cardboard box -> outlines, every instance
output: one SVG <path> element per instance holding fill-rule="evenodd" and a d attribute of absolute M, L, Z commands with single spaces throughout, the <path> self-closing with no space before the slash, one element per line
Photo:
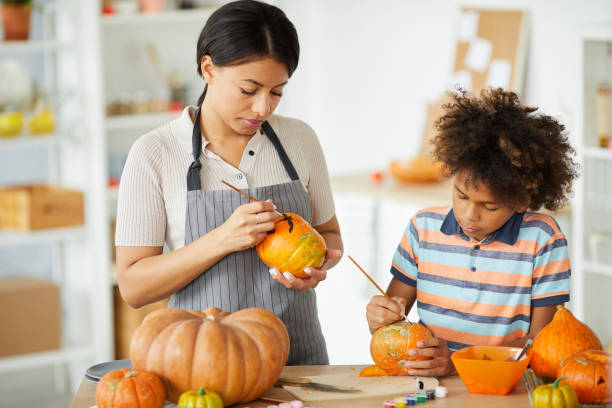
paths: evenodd
<path fill-rule="evenodd" d="M 125 302 L 121 296 L 118 286 L 114 286 L 113 290 L 114 308 L 114 322 L 115 344 L 115 359 L 124 359 L 129 358 L 129 348 L 131 340 L 133 334 L 140 324 L 149 313 L 158 309 L 167 308 L 168 298 L 142 307 L 138 309 L 134 309 Z"/>
<path fill-rule="evenodd" d="M 51 282 L 22 278 L 1 278 L 0 283 L 0 328 L 0 357 L 59 349 L 61 345 L 61 311 L 60 290 L 59 286 Z"/>
<path fill-rule="evenodd" d="M 30 185 L 32 186 L 12 187 L 0 189 L 0 228 L 16 229 L 29 231 L 50 228 L 79 225 L 84 224 L 83 195 L 80 191 L 67 189 L 59 187 L 46 185 Z"/>

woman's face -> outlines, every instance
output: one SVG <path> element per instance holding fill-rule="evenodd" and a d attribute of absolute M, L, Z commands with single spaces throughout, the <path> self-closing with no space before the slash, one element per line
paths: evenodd
<path fill-rule="evenodd" d="M 202 62 L 202 72 L 208 84 L 208 91 L 205 99 L 208 107 L 213 109 L 226 125 L 238 134 L 245 135 L 253 135 L 275 110 L 282 96 L 282 91 L 289 78 L 288 71 L 285 65 L 271 58 L 264 58 L 232 66 L 220 67 L 213 64 L 209 56 L 205 56 Z"/>

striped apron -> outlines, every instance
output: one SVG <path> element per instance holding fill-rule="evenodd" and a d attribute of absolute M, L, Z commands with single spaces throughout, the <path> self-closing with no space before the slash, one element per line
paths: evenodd
<path fill-rule="evenodd" d="M 227 255 L 180 290 L 171 296 L 168 306 L 189 310 L 201 310 L 208 307 L 215 307 L 230 312 L 252 307 L 264 308 L 276 314 L 285 323 L 290 339 L 290 349 L 287 365 L 313 365 L 328 364 L 327 349 L 318 318 L 315 291 L 310 289 L 304 291 L 288 289 L 271 278 L 268 267 L 259 259 L 255 247 Z M 201 190 L 200 175 L 201 164 L 200 160 L 202 141 L 200 129 L 200 107 L 195 115 L 192 139 L 194 160 L 189 169 L 187 177 L 187 198 L 185 240 L 186 245 L 223 224 L 238 206 L 249 202 L 248 198 L 232 190 Z M 267 121 L 261 127 L 274 146 L 291 180 L 286 183 L 246 189 L 246 192 L 258 200 L 271 199 L 280 212 L 291 212 L 299 214 L 309 223 L 312 218 L 312 209 L 309 197 L 299 179 L 296 171 L 275 133 Z"/>

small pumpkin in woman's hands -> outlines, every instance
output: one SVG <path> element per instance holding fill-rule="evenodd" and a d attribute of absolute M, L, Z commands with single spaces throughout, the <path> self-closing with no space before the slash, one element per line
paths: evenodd
<path fill-rule="evenodd" d="M 145 408 L 160 408 L 164 406 L 166 399 L 166 389 L 161 379 L 153 373 L 131 369 L 118 369 L 109 372 L 101 378 L 96 387 L 96 404 L 98 408 L 132 407 Z"/>
<path fill-rule="evenodd" d="M 185 391 L 180 397 L 178 401 L 178 408 L 223 408 L 224 406 L 221 397 L 217 393 L 210 391 L 205 391 L 204 387 L 200 387 L 199 391 L 193 390 Z"/>
<path fill-rule="evenodd" d="M 544 384 L 537 387 L 533 392 L 533 404 L 534 408 L 574 408 L 578 407 L 578 398 L 576 393 L 571 386 L 564 384 L 559 385 L 559 382 L 565 378 L 557 378 L 553 384 Z"/>
<path fill-rule="evenodd" d="M 255 247 L 262 262 L 271 267 L 274 267 L 282 273 L 288 272 L 299 278 L 306 278 L 310 276 L 304 272 L 305 268 L 310 267 L 318 269 L 324 264 L 327 249 L 323 237 L 310 224 L 297 214 L 286 212 L 275 221 L 275 230 L 267 235 L 265 239 Z"/>

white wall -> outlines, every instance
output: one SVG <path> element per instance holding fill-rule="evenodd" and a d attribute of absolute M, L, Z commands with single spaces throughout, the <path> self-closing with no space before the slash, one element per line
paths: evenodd
<path fill-rule="evenodd" d="M 425 106 L 443 93 L 453 67 L 456 21 L 460 6 L 471 6 L 495 8 L 521 8 L 529 11 L 528 48 L 523 99 L 526 103 L 538 106 L 547 113 L 560 118 L 570 126 L 577 107 L 573 97 L 578 80 L 577 37 L 581 25 L 597 22 L 612 22 L 612 3 L 608 0 L 467 1 L 449 0 L 420 1 L 394 0 L 371 1 L 355 0 L 285 0 L 278 3 L 297 27 L 302 49 L 300 64 L 285 92 L 286 96 L 279 109 L 281 113 L 306 120 L 316 130 L 323 145 L 331 172 L 336 173 L 358 169 L 386 168 L 391 157 L 410 157 L 418 150 L 425 116 Z"/>

